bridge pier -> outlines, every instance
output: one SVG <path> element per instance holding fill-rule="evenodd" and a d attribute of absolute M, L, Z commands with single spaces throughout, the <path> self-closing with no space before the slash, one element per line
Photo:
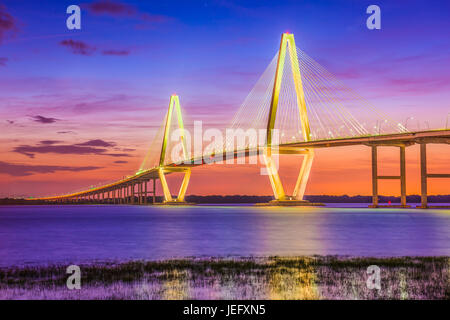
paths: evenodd
<path fill-rule="evenodd" d="M 372 161 L 372 205 L 369 205 L 370 208 L 391 207 L 408 208 L 406 197 L 406 174 L 405 151 L 405 144 L 399 145 L 384 145 L 387 146 L 394 146 L 399 147 L 400 153 L 400 176 L 382 176 L 378 174 L 378 163 L 377 148 L 382 145 L 371 145 Z M 383 179 L 400 179 L 401 201 L 400 205 L 379 205 L 378 181 Z"/>
<path fill-rule="evenodd" d="M 292 196 L 288 196 L 286 195 L 274 161 L 272 158 L 272 153 L 276 150 L 271 150 L 271 148 L 266 148 L 264 151 L 264 156 L 267 171 L 271 184 L 275 199 L 267 203 L 255 204 L 258 206 L 322 206 L 325 204 L 319 203 L 312 203 L 303 199 L 310 173 L 314 156 L 314 149 L 307 149 L 288 147 L 279 147 L 276 151 L 280 154 L 298 155 L 302 155 L 304 156 L 301 167 Z"/>
<path fill-rule="evenodd" d="M 180 205 L 187 204 L 184 199 L 185 195 L 189 182 L 191 174 L 191 170 L 190 167 L 183 167 L 179 166 L 177 167 L 160 167 L 158 171 L 158 175 L 160 180 L 163 191 L 164 197 L 164 202 L 161 204 L 170 205 Z M 184 173 L 184 177 L 181 185 L 176 199 L 173 199 L 164 174 L 170 172 L 177 172 Z M 155 202 L 155 182 L 154 185 L 154 194 L 153 198 Z"/>
<path fill-rule="evenodd" d="M 134 204 L 134 185 L 132 182 L 129 186 L 129 204 Z"/>
<path fill-rule="evenodd" d="M 428 183 L 427 178 L 450 178 L 450 174 L 429 174 L 427 170 L 427 158 L 426 143 L 422 142 L 420 145 L 420 160 L 421 182 L 421 205 L 416 208 L 446 208 L 450 206 L 432 206 L 428 205 L 427 191 Z"/>
<path fill-rule="evenodd" d="M 142 182 L 139 181 L 137 184 L 138 186 L 138 205 L 142 205 Z"/>
<path fill-rule="evenodd" d="M 156 202 L 156 180 L 154 177 L 153 182 L 153 197 L 152 201 L 153 199 L 152 203 L 155 204 Z"/>
<path fill-rule="evenodd" d="M 146 181 L 148 180 L 144 181 L 144 204 L 146 205 L 148 201 L 147 197 L 148 197 L 147 189 L 148 187 L 148 181 Z"/>
<path fill-rule="evenodd" d="M 420 159 L 421 179 L 421 208 L 428 208 L 427 189 L 427 168 L 426 149 L 426 145 L 427 144 L 423 143 L 420 146 Z"/>

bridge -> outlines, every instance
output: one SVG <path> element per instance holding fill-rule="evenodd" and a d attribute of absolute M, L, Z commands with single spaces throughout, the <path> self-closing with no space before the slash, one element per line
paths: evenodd
<path fill-rule="evenodd" d="M 169 106 L 164 122 L 140 168 L 136 173 L 113 182 L 66 194 L 39 198 L 34 200 L 62 203 L 92 202 L 118 204 L 147 204 L 150 196 L 156 205 L 156 180 L 160 182 L 163 192 L 165 205 L 185 205 L 185 197 L 193 167 L 217 163 L 223 163 L 258 156 L 262 158 L 275 198 L 268 205 L 302 206 L 317 205 L 303 199 L 312 166 L 315 148 L 327 148 L 356 145 L 369 146 L 372 151 L 372 207 L 381 207 L 378 200 L 378 181 L 382 179 L 398 179 L 400 183 L 401 204 L 397 207 L 408 207 L 406 200 L 406 171 L 405 148 L 415 144 L 420 144 L 421 192 L 421 208 L 431 207 L 427 200 L 427 183 L 430 178 L 450 178 L 450 173 L 430 174 L 427 170 L 427 144 L 450 144 L 450 130 L 445 129 L 410 132 L 407 128 L 407 121 L 403 124 L 390 119 L 342 84 L 320 65 L 295 46 L 294 34 L 284 33 L 281 38 L 280 48 L 237 112 L 229 128 L 236 135 L 219 140 L 216 129 L 215 139 L 206 149 L 196 150 L 192 153 L 190 134 L 185 122 L 178 95 L 170 96 Z M 277 158 L 279 154 L 303 157 L 301 168 L 292 194 L 288 196 L 279 175 Z M 399 147 L 399 160 L 400 174 L 392 176 L 378 175 L 378 151 L 380 147 Z M 172 196 L 165 176 L 173 173 L 183 173 L 184 177 L 176 198 Z M 175 131 L 177 138 L 177 152 L 170 153 Z M 367 120 L 361 120 L 354 114 L 359 111 Z M 263 133 L 263 138 L 255 136 L 258 131 Z M 242 141 L 236 146 L 235 138 Z M 148 164 L 150 158 L 154 159 L 154 163 Z"/>

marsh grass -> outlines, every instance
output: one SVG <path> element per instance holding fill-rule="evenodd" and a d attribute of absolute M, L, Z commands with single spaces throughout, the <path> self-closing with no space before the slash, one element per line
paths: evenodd
<path fill-rule="evenodd" d="M 68 290 L 66 286 L 66 265 L 14 267 L 0 269 L 0 299 L 446 299 L 450 299 L 449 268 L 449 257 L 364 258 L 328 256 L 305 257 L 223 258 L 193 258 L 156 261 L 134 261 L 118 263 L 102 263 L 81 265 L 81 290 Z M 378 265 L 381 269 L 381 290 L 367 289 L 366 282 L 368 275 L 366 271 L 369 265 Z"/>

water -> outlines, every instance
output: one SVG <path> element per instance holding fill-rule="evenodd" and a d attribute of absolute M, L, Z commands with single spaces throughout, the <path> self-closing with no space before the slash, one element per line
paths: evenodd
<path fill-rule="evenodd" d="M 285 208 L 238 206 L 155 207 L 149 206 L 67 205 L 63 206 L 0 206 L 0 266 L 8 266 L 29 264 L 66 263 L 81 263 L 99 261 L 121 261 L 133 259 L 161 259 L 193 256 L 200 257 L 206 256 L 329 255 L 372 256 L 435 256 L 439 255 L 450 256 L 450 210 L 331 208 Z"/>

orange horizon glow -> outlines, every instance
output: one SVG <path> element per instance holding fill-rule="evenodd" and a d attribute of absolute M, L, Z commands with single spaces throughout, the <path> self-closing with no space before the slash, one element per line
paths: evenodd
<path fill-rule="evenodd" d="M 371 195 L 371 167 L 370 148 L 363 146 L 353 146 L 322 149 L 316 149 L 316 155 L 305 195 Z M 83 166 L 104 162 L 105 168 L 92 171 L 57 174 L 35 174 L 23 177 L 12 177 L 3 175 L 0 185 L 4 197 L 11 195 L 33 196 L 34 197 L 73 192 L 102 182 L 106 183 L 134 173 L 133 167 L 139 167 L 141 160 L 138 156 L 129 159 L 127 167 L 119 166 L 110 161 L 106 162 L 103 156 L 72 156 L 72 161 L 66 160 L 67 165 Z M 261 165 L 249 164 L 246 158 L 247 164 L 212 164 L 193 168 L 187 195 L 273 195 L 268 177 L 260 174 Z M 419 145 L 406 148 L 406 165 L 407 195 L 420 195 L 420 174 Z M 448 169 L 447 160 L 450 155 L 450 148 L 445 145 L 428 144 L 428 173 L 445 173 Z M 291 194 L 303 156 L 281 156 L 279 172 L 286 189 L 287 194 Z M 378 153 L 379 175 L 399 175 L 399 149 L 394 147 L 380 147 Z M 449 194 L 449 179 L 429 179 L 429 195 Z M 400 192 L 399 181 L 379 181 L 379 195 L 399 196 Z M 60 156 L 39 155 L 39 162 L 60 164 Z M 181 176 L 176 174 L 167 175 L 169 186 L 176 190 L 180 182 Z M 160 196 L 162 192 L 157 180 L 157 191 Z M 103 178 L 112 177 L 108 181 Z"/>

